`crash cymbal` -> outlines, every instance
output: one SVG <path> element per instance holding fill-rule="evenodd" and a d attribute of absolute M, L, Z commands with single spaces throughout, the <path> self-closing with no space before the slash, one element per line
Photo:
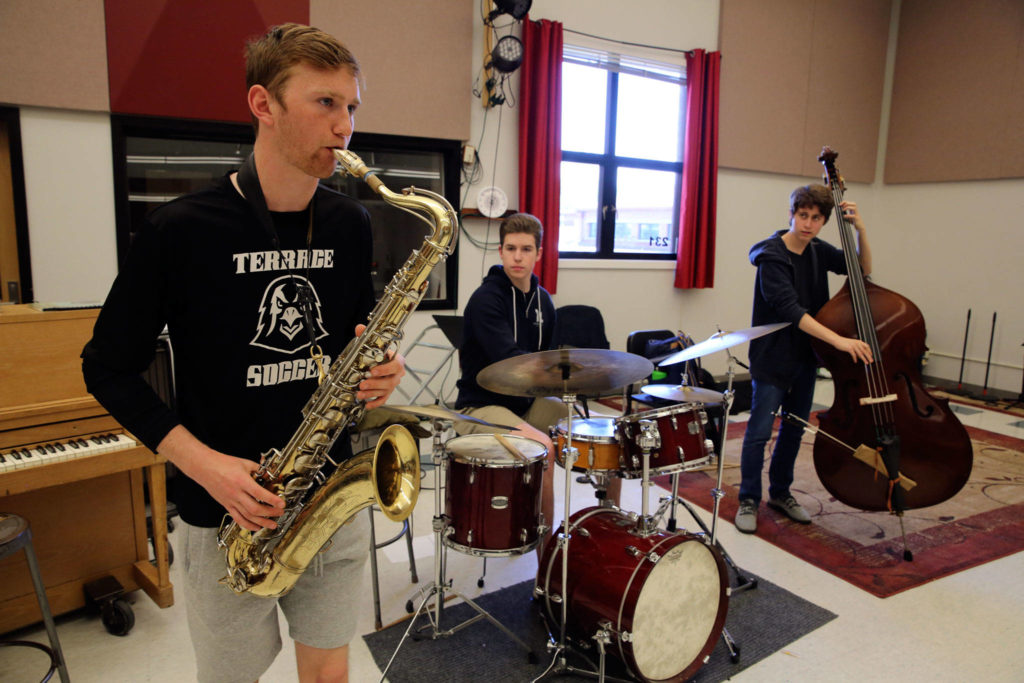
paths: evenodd
<path fill-rule="evenodd" d="M 652 361 L 637 355 L 613 350 L 569 348 L 538 352 L 511 357 L 486 366 L 477 376 L 479 386 L 499 394 L 526 397 L 549 396 L 561 396 L 566 393 L 580 395 L 593 396 L 634 383 L 650 375 L 653 370 Z"/>
<path fill-rule="evenodd" d="M 700 357 L 735 346 L 742 343 L 774 332 L 791 324 L 787 322 L 758 326 L 732 332 L 719 332 L 714 334 L 706 340 L 670 355 L 658 363 L 662 366 L 674 364 Z"/>
<path fill-rule="evenodd" d="M 432 419 L 472 422 L 483 425 L 502 429 L 515 430 L 514 426 L 495 424 L 465 414 L 450 410 L 438 405 L 401 405 L 397 406 L 388 404 L 382 407 L 386 409 Z"/>
<path fill-rule="evenodd" d="M 646 394 L 664 399 L 688 403 L 704 403 L 708 404 L 719 403 L 725 398 L 723 394 L 712 390 L 684 385 L 653 384 L 642 387 L 641 391 Z"/>

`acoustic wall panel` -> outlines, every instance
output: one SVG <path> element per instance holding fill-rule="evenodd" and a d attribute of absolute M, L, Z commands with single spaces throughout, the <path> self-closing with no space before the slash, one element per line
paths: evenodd
<path fill-rule="evenodd" d="M 926 182 L 1024 177 L 1024 3 L 1019 0 L 981 0 L 967 4 L 959 0 L 902 0 L 885 175 L 886 183 Z"/>
<path fill-rule="evenodd" d="M 479 20 L 479 0 L 379 0 L 372 2 L 325 0 L 310 0 L 310 22 L 340 38 L 359 59 L 365 79 L 363 102 L 356 119 L 356 131 L 459 140 L 469 140 L 472 99 L 472 49 L 474 22 Z"/>
<path fill-rule="evenodd" d="M 21 105 L 91 111 L 107 111 L 109 106 L 103 0 L 0 0 L 0 63 L 3 75 L 0 79 L 0 102 Z"/>
<path fill-rule="evenodd" d="M 106 0 L 107 50 L 109 58 L 110 108 L 113 113 L 243 122 L 250 121 L 246 100 L 243 48 L 249 38 L 265 33 L 270 26 L 290 21 L 309 23 L 308 0 L 150 0 Z"/>
<path fill-rule="evenodd" d="M 817 155 L 826 143 L 841 153 L 843 174 L 848 180 L 868 182 L 874 179 L 891 8 L 890 0 L 772 0 L 721 0 L 720 47 L 723 56 L 720 109 L 719 165 L 725 167 L 806 176 L 820 176 Z"/>

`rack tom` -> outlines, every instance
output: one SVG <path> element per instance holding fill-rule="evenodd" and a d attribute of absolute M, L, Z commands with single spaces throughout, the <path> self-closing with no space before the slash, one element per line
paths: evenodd
<path fill-rule="evenodd" d="M 623 478 L 641 478 L 643 470 L 642 450 L 639 440 L 641 435 L 640 420 L 650 420 L 655 422 L 660 439 L 660 447 L 650 452 L 650 471 L 652 476 L 669 474 L 701 467 L 709 463 L 714 452 L 714 444 L 705 437 L 704 424 L 708 420 L 702 404 L 684 403 L 629 415 L 617 418 L 617 428 L 623 444 L 624 456 Z"/>
<path fill-rule="evenodd" d="M 579 452 L 578 458 L 573 465 L 573 471 L 618 471 L 621 465 L 620 460 L 621 449 L 615 425 L 615 417 L 596 417 L 587 419 L 577 418 L 572 419 L 572 444 Z M 565 468 L 565 455 L 563 451 L 568 442 L 568 418 L 559 421 L 551 435 L 556 447 L 555 455 L 557 463 Z"/>
<path fill-rule="evenodd" d="M 543 444 L 521 436 L 503 435 L 503 439 L 521 455 L 514 455 L 492 434 L 471 434 L 450 439 L 445 445 L 449 468 L 445 499 L 446 526 L 442 539 L 445 545 L 457 551 L 475 556 L 511 556 L 525 553 L 537 547 L 543 531 L 543 517 L 541 511 L 541 489 L 547 451 Z"/>

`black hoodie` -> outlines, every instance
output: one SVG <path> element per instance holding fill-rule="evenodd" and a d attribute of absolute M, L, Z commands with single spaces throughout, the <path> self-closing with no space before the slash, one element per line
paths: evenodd
<path fill-rule="evenodd" d="M 843 251 L 817 238 L 812 239 L 802 256 L 789 251 L 782 239 L 787 230 L 780 230 L 771 237 L 753 245 L 749 253 L 750 262 L 757 267 L 752 314 L 752 325 L 757 326 L 790 321 L 790 326 L 750 341 L 749 353 L 751 376 L 758 381 L 764 381 L 784 387 L 788 386 L 797 372 L 807 365 L 816 363 L 808 334 L 798 329 L 798 323 L 805 313 L 814 316 L 829 299 L 828 271 L 846 275 L 847 270 Z M 799 280 L 794 259 L 808 258 L 806 274 L 809 281 Z"/>
<path fill-rule="evenodd" d="M 530 292 L 525 293 L 515 286 L 500 265 L 494 265 L 465 307 L 463 341 L 460 350 L 461 378 L 458 383 L 459 391 L 455 409 L 499 404 L 522 416 L 529 408 L 532 398 L 501 395 L 484 389 L 477 384 L 476 377 L 481 370 L 495 362 L 518 355 L 552 349 L 556 315 L 555 308 L 550 296 L 540 285 L 536 275 L 531 274 Z"/>

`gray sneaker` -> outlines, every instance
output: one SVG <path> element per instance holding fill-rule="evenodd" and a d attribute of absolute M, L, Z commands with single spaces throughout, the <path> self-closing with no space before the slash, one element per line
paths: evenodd
<path fill-rule="evenodd" d="M 741 499 L 736 514 L 734 523 L 737 530 L 744 533 L 751 534 L 756 533 L 757 523 L 757 516 L 758 502 L 752 499 Z"/>
<path fill-rule="evenodd" d="M 770 498 L 767 502 L 768 506 L 781 512 L 794 521 L 803 524 L 811 524 L 811 518 L 793 496 L 789 495 L 784 498 Z"/>

